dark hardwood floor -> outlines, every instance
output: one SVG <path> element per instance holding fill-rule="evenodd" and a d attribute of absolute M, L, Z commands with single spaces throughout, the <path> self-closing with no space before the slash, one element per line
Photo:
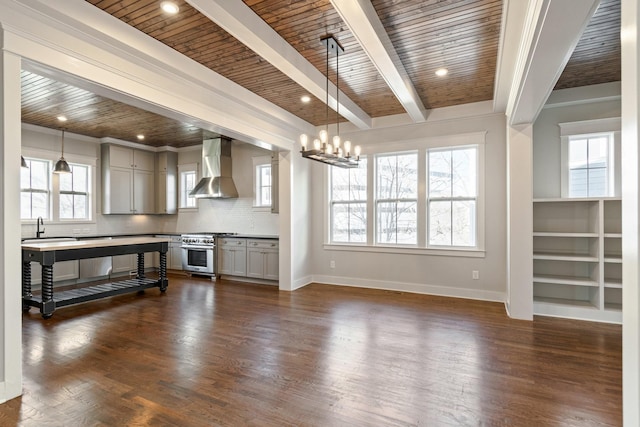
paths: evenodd
<path fill-rule="evenodd" d="M 43 320 L 35 310 L 23 316 L 23 349 L 24 395 L 0 406 L 0 426 L 95 426 L 172 425 L 189 426 L 561 426 L 621 425 L 621 326 L 537 317 L 533 323 L 508 319 L 503 304 L 393 292 L 313 284 L 290 294 L 267 286 L 171 276 L 168 292 L 162 296 L 157 289 L 59 309 L 50 320 Z"/>

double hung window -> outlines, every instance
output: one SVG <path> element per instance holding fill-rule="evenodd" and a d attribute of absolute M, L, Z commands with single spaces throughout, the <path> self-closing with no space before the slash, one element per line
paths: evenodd
<path fill-rule="evenodd" d="M 477 192 L 477 147 L 467 147 L 451 149 L 434 149 L 428 151 L 428 200 L 427 204 L 428 218 L 428 245 L 433 246 L 476 246 Z"/>
<path fill-rule="evenodd" d="M 366 243 L 367 237 L 367 158 L 361 158 L 359 168 L 351 169 L 346 169 L 335 167 L 331 168 L 330 206 L 331 226 L 331 241 L 343 243 Z"/>
<path fill-rule="evenodd" d="M 89 219 L 89 186 L 90 182 L 89 167 L 85 165 L 70 164 L 71 173 L 59 175 L 59 194 L 59 219 Z"/>
<path fill-rule="evenodd" d="M 385 244 L 417 244 L 417 236 L 418 160 L 418 152 L 412 153 L 376 155 L 376 202 L 375 206 L 376 218 L 376 243 Z"/>
<path fill-rule="evenodd" d="M 611 163 L 613 155 L 612 133 L 569 137 L 569 197 L 604 197 L 613 195 L 613 181 Z"/>
<path fill-rule="evenodd" d="M 29 158 L 25 158 L 28 168 L 21 168 L 21 219 L 26 220 L 41 217 L 49 219 L 50 217 L 51 193 L 50 189 L 51 165 L 51 161 Z"/>

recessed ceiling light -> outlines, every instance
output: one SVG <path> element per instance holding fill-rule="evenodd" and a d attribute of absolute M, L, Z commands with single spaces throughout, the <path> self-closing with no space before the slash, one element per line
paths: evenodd
<path fill-rule="evenodd" d="M 160 6 L 163 11 L 169 14 L 174 14 L 178 13 L 179 9 L 179 8 L 174 2 L 168 1 L 163 1 Z"/>
<path fill-rule="evenodd" d="M 435 73 L 437 76 L 442 77 L 447 75 L 448 74 L 448 70 L 445 68 L 441 68 L 437 70 L 436 69 Z"/>
<path fill-rule="evenodd" d="M 62 116 L 59 116 L 57 117 L 58 121 L 62 122 L 66 122 L 67 120 L 67 118 L 66 117 L 61 115 Z"/>
<path fill-rule="evenodd" d="M 142 134 L 138 134 L 137 137 L 138 140 L 144 140 L 145 136 Z"/>
<path fill-rule="evenodd" d="M 306 95 L 303 95 L 300 99 L 303 103 L 307 103 L 311 101 L 311 100 L 310 96 Z"/>

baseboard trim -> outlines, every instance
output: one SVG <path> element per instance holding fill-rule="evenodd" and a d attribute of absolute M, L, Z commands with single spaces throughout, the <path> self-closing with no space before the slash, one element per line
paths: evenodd
<path fill-rule="evenodd" d="M 506 293 L 493 291 L 450 287 L 434 285 L 404 282 L 396 282 L 380 281 L 368 279 L 360 279 L 332 276 L 319 275 L 313 277 L 313 282 L 318 283 L 334 285 L 376 289 L 398 291 L 423 294 L 487 301 L 504 303 L 506 299 Z"/>

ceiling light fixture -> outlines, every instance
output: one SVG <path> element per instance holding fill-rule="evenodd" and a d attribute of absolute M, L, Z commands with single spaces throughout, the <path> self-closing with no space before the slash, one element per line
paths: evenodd
<path fill-rule="evenodd" d="M 142 134 L 138 134 L 137 137 L 138 140 L 144 140 L 145 138 L 146 137 Z"/>
<path fill-rule="evenodd" d="M 448 74 L 448 70 L 445 68 L 440 68 L 436 70 L 435 73 L 437 76 L 442 77 L 446 76 Z"/>
<path fill-rule="evenodd" d="M 174 2 L 168 1 L 163 1 L 160 6 L 163 11 L 169 14 L 176 14 L 179 12 L 179 8 Z"/>
<path fill-rule="evenodd" d="M 66 122 L 67 120 L 67 118 L 65 116 L 61 115 L 62 116 L 57 116 L 57 120 L 61 122 Z"/>
<path fill-rule="evenodd" d="M 360 152 L 360 146 L 354 146 L 354 156 L 352 156 L 351 149 L 351 141 L 345 141 L 343 145 L 344 149 L 340 146 L 341 140 L 339 132 L 339 56 L 345 50 L 331 34 L 320 39 L 326 48 L 326 124 L 325 128 L 319 132 L 319 137 L 314 139 L 312 148 L 308 147 L 309 137 L 305 134 L 300 135 L 300 142 L 302 147 L 301 152 L 303 157 L 335 166 L 346 168 L 354 168 L 358 167 Z M 332 143 L 328 143 L 329 129 L 329 53 L 336 53 L 336 133 L 332 139 Z"/>
<path fill-rule="evenodd" d="M 56 162 L 53 172 L 58 174 L 63 173 L 68 173 L 72 172 L 68 164 L 64 158 L 64 129 L 62 129 L 61 148 L 61 155 L 60 159 Z"/>
<path fill-rule="evenodd" d="M 300 98 L 301 102 L 305 103 L 309 103 L 311 101 L 311 97 L 307 95 L 304 95 Z"/>

